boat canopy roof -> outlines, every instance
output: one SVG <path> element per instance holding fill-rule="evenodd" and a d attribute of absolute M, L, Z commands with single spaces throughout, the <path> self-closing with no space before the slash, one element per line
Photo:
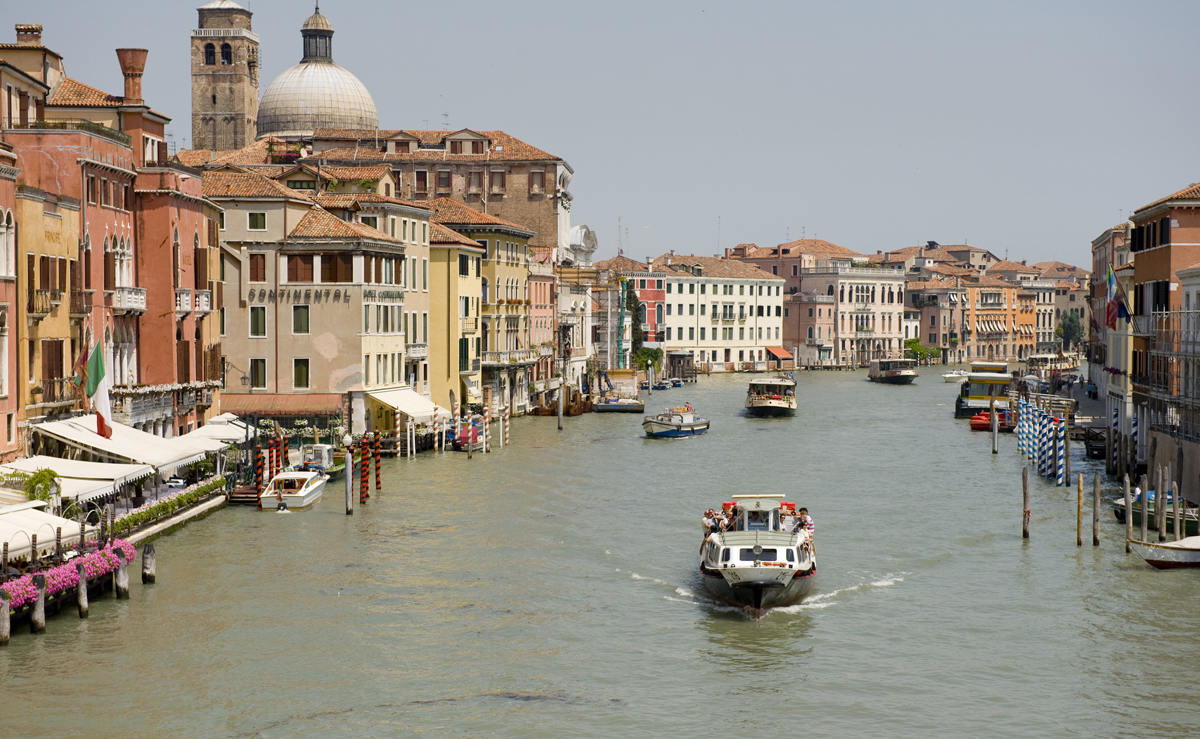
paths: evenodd
<path fill-rule="evenodd" d="M 973 371 L 990 372 L 998 372 L 1007 373 L 1007 363 L 994 361 L 974 361 L 969 364 Z"/>
<path fill-rule="evenodd" d="M 1006 384 L 1010 382 L 1012 378 L 1006 374 L 987 372 L 971 372 L 968 376 L 968 380 L 973 383 L 996 384 Z"/>
<path fill-rule="evenodd" d="M 752 386 L 760 385 L 765 386 L 795 386 L 795 381 L 789 378 L 783 377 L 773 377 L 775 378 L 759 379 L 752 380 L 748 383 Z"/>
<path fill-rule="evenodd" d="M 761 494 L 757 495 L 735 495 L 731 497 L 737 502 L 738 507 L 744 511 L 763 510 L 771 510 L 779 508 L 781 502 L 784 497 L 782 494 Z"/>

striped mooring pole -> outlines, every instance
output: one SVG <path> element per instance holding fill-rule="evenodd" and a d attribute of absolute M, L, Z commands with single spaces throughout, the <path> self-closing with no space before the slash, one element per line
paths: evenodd
<path fill-rule="evenodd" d="M 1131 456 L 1135 463 L 1137 458 L 1138 440 L 1138 417 L 1136 413 L 1130 415 L 1131 427 L 1131 440 L 1132 452 Z"/>
<path fill-rule="evenodd" d="M 290 438 L 285 434 L 282 438 L 283 449 L 282 460 L 282 467 L 285 469 L 290 466 Z"/>
<path fill-rule="evenodd" d="M 360 444 L 360 505 L 365 505 L 369 497 L 370 459 L 371 458 L 369 443 L 365 432 Z"/>
<path fill-rule="evenodd" d="M 377 429 L 374 433 L 373 441 L 375 485 L 375 490 L 381 490 L 382 486 L 381 473 L 381 434 Z"/>
<path fill-rule="evenodd" d="M 1114 441 L 1111 451 L 1111 459 L 1112 469 L 1117 470 L 1118 458 L 1119 444 L 1115 443 L 1119 436 L 1119 424 L 1118 409 L 1115 405 L 1112 412 L 1111 427 L 1112 425 L 1112 437 Z"/>
<path fill-rule="evenodd" d="M 256 456 L 255 471 L 255 478 L 256 492 L 260 497 L 263 491 L 264 473 L 264 453 L 262 447 L 255 447 Z"/>
<path fill-rule="evenodd" d="M 504 424 L 503 444 L 506 448 L 510 442 L 511 411 L 511 406 L 505 405 Z"/>
<path fill-rule="evenodd" d="M 1056 419 L 1057 436 L 1056 485 L 1063 486 L 1068 484 L 1065 471 L 1066 449 L 1066 418 Z"/>

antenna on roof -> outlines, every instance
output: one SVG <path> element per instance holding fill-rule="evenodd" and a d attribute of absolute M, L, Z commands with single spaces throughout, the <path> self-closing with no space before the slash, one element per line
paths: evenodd
<path fill-rule="evenodd" d="M 720 238 L 721 222 L 721 218 L 722 217 L 718 216 L 717 227 L 717 242 L 716 246 L 718 254 L 720 251 Z"/>
<path fill-rule="evenodd" d="M 447 111 L 442 114 L 444 120 L 443 123 L 443 130 L 449 130 L 449 115 Z"/>

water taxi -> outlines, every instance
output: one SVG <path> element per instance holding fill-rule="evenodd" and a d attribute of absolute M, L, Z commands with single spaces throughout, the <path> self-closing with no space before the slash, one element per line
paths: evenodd
<path fill-rule="evenodd" d="M 900 385 L 911 384 L 918 376 L 916 369 L 917 364 L 915 360 L 903 359 L 885 359 L 881 360 L 873 360 L 870 364 L 868 378 L 873 382 L 884 384 L 895 384 Z"/>
<path fill-rule="evenodd" d="M 330 479 L 340 476 L 345 470 L 345 452 L 331 445 L 325 444 L 306 444 L 301 447 L 302 462 L 297 466 L 300 471 L 321 471 Z"/>
<path fill-rule="evenodd" d="M 794 416 L 797 409 L 797 401 L 795 393 L 796 383 L 791 377 L 781 377 L 783 376 L 750 381 L 745 406 L 749 414 L 755 416 Z"/>
<path fill-rule="evenodd" d="M 710 423 L 708 419 L 698 416 L 690 404 L 683 407 L 669 408 L 654 416 L 645 416 L 642 426 L 648 438 L 675 438 L 700 435 L 707 432 Z"/>
<path fill-rule="evenodd" d="M 733 513 L 735 523 L 733 529 L 710 534 L 707 528 L 701 552 L 700 571 L 706 590 L 722 601 L 758 609 L 795 604 L 809 593 L 816 572 L 815 550 L 807 532 L 800 527 L 798 532 L 784 530 L 792 524 L 788 520 L 796 510 L 794 504 L 783 501 L 780 494 L 731 496 L 735 499 L 725 504 L 725 511 Z"/>
<path fill-rule="evenodd" d="M 309 470 L 311 471 L 289 471 L 278 474 L 265 486 L 259 498 L 259 507 L 265 510 L 285 509 L 290 510 L 306 510 L 320 501 L 327 478 L 321 471 Z"/>
<path fill-rule="evenodd" d="M 960 383 L 966 380 L 969 373 L 967 370 L 958 369 L 942 374 L 943 380 L 947 383 Z"/>
<path fill-rule="evenodd" d="M 970 364 L 971 369 L 961 387 L 960 392 L 955 404 L 955 418 L 970 418 L 982 411 L 990 411 L 992 398 L 995 397 L 995 409 L 1000 410 L 1007 410 L 1009 384 L 1012 379 L 1008 372 L 1006 363 L 978 361 Z"/>

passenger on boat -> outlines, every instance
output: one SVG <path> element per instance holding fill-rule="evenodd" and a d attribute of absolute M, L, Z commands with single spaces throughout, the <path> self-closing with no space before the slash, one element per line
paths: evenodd
<path fill-rule="evenodd" d="M 808 513 L 808 509 L 803 507 L 798 510 L 797 517 L 804 529 L 808 534 L 811 539 L 815 531 L 815 524 L 812 518 Z"/>
<path fill-rule="evenodd" d="M 790 533 L 794 530 L 797 519 L 786 509 L 782 509 L 780 519 L 779 518 L 780 531 Z"/>

